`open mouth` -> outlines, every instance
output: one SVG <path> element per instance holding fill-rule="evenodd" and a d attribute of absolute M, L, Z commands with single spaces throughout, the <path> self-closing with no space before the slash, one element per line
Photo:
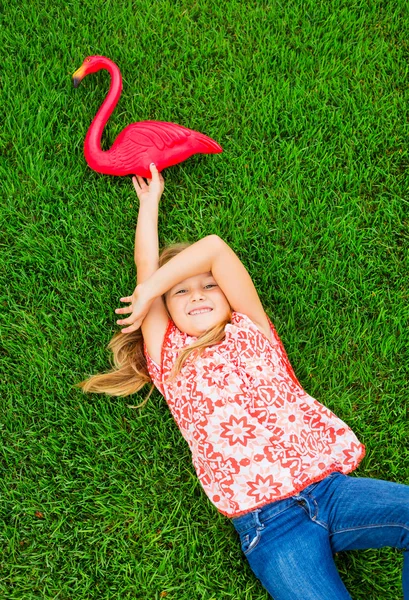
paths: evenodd
<path fill-rule="evenodd" d="M 211 312 L 214 309 L 204 309 L 197 312 L 192 311 L 188 314 L 191 316 L 195 316 Z"/>

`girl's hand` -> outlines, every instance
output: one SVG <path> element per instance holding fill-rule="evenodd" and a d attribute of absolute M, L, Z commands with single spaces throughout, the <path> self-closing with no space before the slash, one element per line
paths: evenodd
<path fill-rule="evenodd" d="M 154 163 L 151 163 L 150 168 L 152 178 L 147 180 L 148 185 L 142 177 L 138 176 L 133 176 L 132 181 L 140 203 L 145 201 L 158 203 L 163 192 L 164 188 L 164 179 L 157 169 Z"/>
<path fill-rule="evenodd" d="M 142 284 L 138 284 L 132 295 L 132 296 L 120 298 L 120 302 L 129 302 L 131 306 L 115 309 L 115 313 L 120 314 L 133 313 L 125 319 L 116 321 L 118 325 L 125 325 L 129 326 L 121 330 L 121 333 L 130 333 L 137 330 L 141 325 L 149 310 L 154 299 L 148 298 L 144 292 Z"/>

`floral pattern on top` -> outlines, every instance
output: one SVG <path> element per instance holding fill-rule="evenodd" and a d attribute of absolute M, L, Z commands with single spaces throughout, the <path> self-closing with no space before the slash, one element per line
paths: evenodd
<path fill-rule="evenodd" d="M 346 474 L 354 470 L 365 455 L 365 448 L 346 424 L 327 408 L 305 392 L 296 377 L 281 341 L 271 321 L 267 316 L 271 331 L 272 343 L 246 315 L 233 311 L 231 322 L 225 326 L 225 339 L 205 350 L 201 357 L 192 352 L 174 381 L 169 378 L 179 352 L 198 339 L 178 330 L 173 321 L 169 320 L 162 347 L 162 362 L 160 366 L 151 359 L 144 342 L 144 351 L 150 376 L 154 384 L 164 397 L 177 424 L 191 451 L 193 464 L 200 482 L 209 499 L 221 513 L 231 518 L 237 517 L 271 502 L 286 498 L 335 471 Z"/>

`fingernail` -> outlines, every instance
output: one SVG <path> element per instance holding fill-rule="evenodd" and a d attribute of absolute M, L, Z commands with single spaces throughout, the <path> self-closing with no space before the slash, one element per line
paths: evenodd
<path fill-rule="evenodd" d="M 149 166 L 156 166 L 154 162 L 153 162 L 149 164 L 151 165 Z"/>

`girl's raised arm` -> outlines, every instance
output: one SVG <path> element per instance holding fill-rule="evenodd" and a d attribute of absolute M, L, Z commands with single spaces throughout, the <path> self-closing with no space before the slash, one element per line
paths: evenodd
<path fill-rule="evenodd" d="M 142 177 L 134 176 L 132 180 L 135 190 L 139 200 L 139 206 L 138 219 L 135 234 L 135 241 L 134 258 L 137 271 L 137 283 L 139 284 L 146 280 L 158 269 L 159 251 L 158 228 L 158 218 L 159 202 L 164 189 L 164 181 L 162 176 L 158 171 L 153 162 L 150 166 L 152 176 L 147 185 Z"/>
<path fill-rule="evenodd" d="M 138 218 L 135 235 L 135 249 L 134 256 L 137 273 L 137 281 L 138 285 L 149 279 L 159 267 L 159 252 L 158 219 L 159 202 L 164 189 L 164 181 L 153 162 L 150 166 L 152 176 L 147 185 L 144 179 L 138 176 L 133 177 L 132 181 L 139 200 L 139 207 Z M 160 365 L 161 359 L 161 344 L 168 322 L 168 314 L 162 296 L 154 300 L 141 325 L 143 337 L 151 357 Z M 130 332 L 122 330 L 124 334 Z"/>

